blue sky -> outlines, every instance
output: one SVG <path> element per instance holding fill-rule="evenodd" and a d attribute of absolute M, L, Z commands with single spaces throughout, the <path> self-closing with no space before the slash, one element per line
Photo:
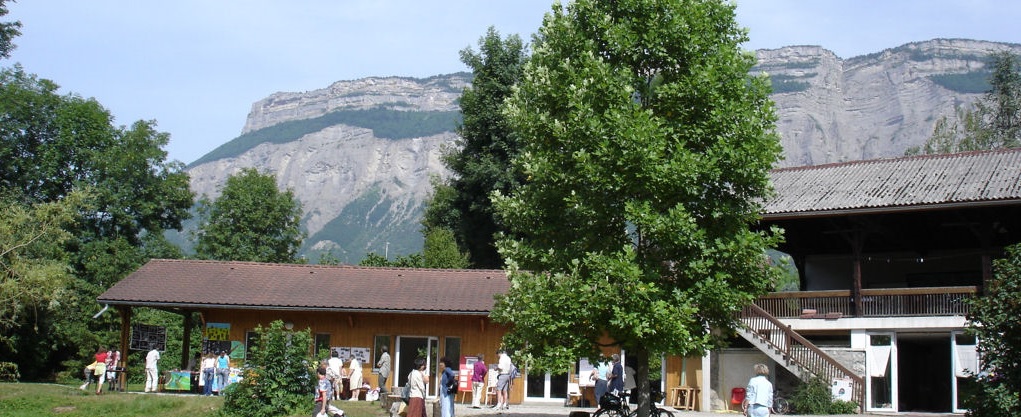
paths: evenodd
<path fill-rule="evenodd" d="M 467 70 L 457 57 L 461 48 L 474 47 L 490 25 L 503 34 L 518 34 L 527 39 L 539 27 L 553 0 L 243 0 L 116 1 L 112 0 L 21 0 L 7 3 L 10 12 L 3 20 L 21 20 L 23 29 L 11 58 L 0 65 L 22 64 L 27 71 L 59 83 L 64 91 L 95 98 L 113 113 L 117 123 L 127 125 L 138 119 L 156 119 L 160 130 L 170 133 L 169 158 L 189 163 L 239 134 L 252 103 L 277 91 L 306 91 L 326 87 L 334 82 L 372 76 L 424 77 Z M 747 49 L 775 48 L 792 45 L 819 45 L 846 59 L 912 42 L 940 38 L 962 38 L 1021 43 L 1021 31 L 1014 29 L 1021 18 L 1021 2 L 997 0 L 737 0 L 738 22 L 751 31 Z"/>

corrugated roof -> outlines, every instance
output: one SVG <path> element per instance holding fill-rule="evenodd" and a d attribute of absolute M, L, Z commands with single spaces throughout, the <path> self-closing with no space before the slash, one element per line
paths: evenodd
<path fill-rule="evenodd" d="M 821 215 L 845 211 L 914 209 L 971 203 L 1021 202 L 1021 148 L 1012 149 L 859 161 L 813 166 L 778 169 L 770 173 L 776 193 L 764 206 L 763 217 L 770 218 Z"/>
<path fill-rule="evenodd" d="M 190 308 L 207 307 L 357 311 L 380 311 L 488 315 L 494 304 L 493 295 L 507 293 L 510 284 L 503 270 L 464 270 L 392 268 L 182 260 L 153 259 L 129 275 L 98 297 L 98 302 L 113 305 L 139 305 Z"/>

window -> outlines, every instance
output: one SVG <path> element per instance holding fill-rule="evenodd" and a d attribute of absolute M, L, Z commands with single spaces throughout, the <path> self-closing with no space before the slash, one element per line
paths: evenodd
<path fill-rule="evenodd" d="M 316 333 L 314 343 L 314 357 L 320 359 L 329 357 L 330 353 L 330 333 Z"/>
<path fill-rule="evenodd" d="M 385 346 L 389 352 L 390 346 L 390 335 L 376 335 L 374 339 L 373 357 L 373 361 L 371 364 L 373 373 L 378 373 L 378 369 L 376 365 L 379 361 L 383 351 L 382 350 Z"/>

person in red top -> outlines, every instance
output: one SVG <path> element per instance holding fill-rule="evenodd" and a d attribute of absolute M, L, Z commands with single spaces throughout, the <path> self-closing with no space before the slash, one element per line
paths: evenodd
<path fill-rule="evenodd" d="M 484 390 L 488 369 L 484 361 L 484 355 L 480 353 L 477 360 L 473 365 L 472 380 L 472 390 L 473 394 L 472 403 L 472 408 L 479 409 L 480 407 L 480 401 L 484 394 Z"/>
<path fill-rule="evenodd" d="M 106 362 L 108 355 L 107 350 L 102 346 L 97 349 L 95 356 L 95 363 L 94 374 L 97 378 L 98 382 L 96 389 L 96 395 L 100 395 L 106 378 Z"/>

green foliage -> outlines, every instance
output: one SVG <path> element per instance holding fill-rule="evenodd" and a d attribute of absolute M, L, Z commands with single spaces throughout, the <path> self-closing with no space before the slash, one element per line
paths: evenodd
<path fill-rule="evenodd" d="M 13 39 L 21 34 L 19 30 L 21 26 L 20 21 L 16 21 L 12 22 L 0 22 L 0 59 L 9 58 L 11 52 L 16 46 L 12 43 Z M 6 0 L 0 0 L 0 17 L 7 15 L 8 10 L 5 4 L 4 4 Z"/>
<path fill-rule="evenodd" d="M 312 338 L 308 329 L 297 331 L 286 331 L 282 321 L 276 320 L 266 328 L 259 326 L 256 330 L 258 337 L 254 346 L 249 347 L 248 356 L 241 381 L 228 387 L 225 394 L 223 412 L 224 416 L 272 417 L 309 411 L 310 400 L 317 379 L 314 373 L 316 362 L 311 356 L 312 346 Z"/>
<path fill-rule="evenodd" d="M 986 92 L 990 90 L 989 77 L 991 73 L 987 70 L 978 70 L 955 74 L 938 74 L 927 77 L 936 84 L 944 88 L 958 93 L 967 94 L 974 94 Z"/>
<path fill-rule="evenodd" d="M 18 366 L 16 363 L 8 362 L 0 362 L 0 382 L 17 382 L 20 378 L 20 374 L 18 370 Z"/>
<path fill-rule="evenodd" d="M 479 51 L 466 48 L 460 52 L 461 61 L 472 69 L 474 76 L 471 87 L 466 88 L 459 99 L 463 121 L 457 128 L 459 139 L 456 147 L 443 157 L 444 164 L 454 173 L 453 177 L 437 185 L 436 191 L 428 202 L 424 222 L 428 226 L 443 227 L 453 232 L 459 247 L 467 249 L 472 265 L 478 268 L 496 268 L 502 266 L 502 261 L 496 250 L 494 234 L 505 230 L 498 226 L 494 217 L 490 195 L 496 191 L 507 193 L 521 182 L 520 174 L 511 168 L 511 159 L 519 152 L 519 146 L 502 111 L 503 102 L 512 94 L 512 87 L 521 79 L 527 59 L 526 49 L 519 36 L 513 35 L 503 37 L 491 26 L 484 37 L 479 38 Z"/>
<path fill-rule="evenodd" d="M 954 120 L 944 116 L 937 121 L 932 135 L 923 146 L 910 148 L 904 153 L 908 155 L 948 153 L 981 150 L 1013 148 L 1021 145 L 1021 64 L 1018 57 L 1008 52 L 993 53 L 989 58 L 988 83 L 991 88 L 981 100 L 971 109 L 958 109 Z"/>
<path fill-rule="evenodd" d="M 423 268 L 425 267 L 423 258 L 421 254 L 414 254 L 398 256 L 395 260 L 391 261 L 383 256 L 373 252 L 368 252 L 364 259 L 359 262 L 360 266 L 388 267 L 407 268 Z"/>
<path fill-rule="evenodd" d="M 984 295 L 971 300 L 968 327 L 969 331 L 978 337 L 978 351 L 982 359 L 983 368 L 978 377 L 978 389 L 975 395 L 965 400 L 966 407 L 970 409 L 969 415 L 980 416 L 998 416 L 1015 415 L 1021 408 L 1018 398 L 1021 393 L 1021 364 L 1018 360 L 1021 355 L 1021 328 L 1017 324 L 1021 313 L 1021 243 L 1006 247 L 1006 257 L 994 261 L 993 269 L 994 277 L 987 284 Z"/>
<path fill-rule="evenodd" d="M 205 196 L 200 202 L 201 223 L 197 232 L 196 256 L 203 259 L 288 263 L 297 263 L 297 252 L 305 235 L 300 226 L 302 211 L 300 202 L 295 198 L 292 190 L 281 191 L 277 188 L 275 176 L 268 174 L 261 174 L 253 168 L 247 168 L 228 178 L 219 197 L 211 203 Z"/>
<path fill-rule="evenodd" d="M 831 402 L 828 412 L 828 414 L 840 415 L 841 414 L 859 414 L 860 408 L 858 404 L 852 401 L 839 400 L 835 400 Z"/>
<path fill-rule="evenodd" d="M 805 381 L 796 386 L 793 394 L 789 399 L 793 408 L 797 414 L 813 415 L 816 414 L 859 414 L 859 404 L 852 401 L 837 400 L 833 399 L 829 383 L 823 377 L 817 376 L 813 376 L 809 381 Z"/>
<path fill-rule="evenodd" d="M 33 315 L 6 333 L 12 343 L 0 345 L 0 360 L 18 362 L 24 380 L 52 379 L 63 364 L 76 362 L 83 353 L 89 356 L 98 344 L 109 345 L 118 340 L 119 317 L 113 311 L 95 320 L 83 320 L 99 311 L 96 297 L 142 263 L 159 242 L 145 236 L 160 235 L 165 229 L 179 229 L 193 203 L 188 177 L 180 162 L 167 162 L 164 150 L 170 135 L 156 130 L 156 121 L 138 121 L 127 127 L 114 125 L 111 114 L 94 99 L 72 95 L 60 96 L 57 83 L 27 73 L 19 66 L 0 69 L 0 158 L 0 187 L 5 208 L 20 205 L 25 208 L 43 204 L 62 204 L 78 191 L 88 191 L 88 204 L 74 204 L 72 219 L 58 226 L 70 237 L 61 241 L 61 249 L 35 255 L 34 262 L 49 269 L 47 282 L 31 289 L 48 292 L 47 301 L 32 309 Z M 167 254 L 173 251 L 164 245 L 157 253 Z"/>
<path fill-rule="evenodd" d="M 829 414 L 833 400 L 829 384 L 824 378 L 817 376 L 796 386 L 790 400 L 793 407 L 800 414 Z"/>
<path fill-rule="evenodd" d="M 422 255 L 425 268 L 435 268 L 460 269 L 467 268 L 469 264 L 468 254 L 460 251 L 454 238 L 454 234 L 448 229 L 436 227 L 427 230 Z"/>
<path fill-rule="evenodd" d="M 770 192 L 768 171 L 782 154 L 766 77 L 748 75 L 755 58 L 738 46 L 748 38 L 736 21 L 732 1 L 579 0 L 546 15 L 524 74 L 504 110 L 521 147 L 512 161 L 525 182 L 507 194 L 494 196 L 497 215 L 510 232 L 498 242 L 511 277 L 511 290 L 498 300 L 491 315 L 499 323 L 513 324 L 502 342 L 535 368 L 563 372 L 579 357 L 598 357 L 601 337 L 607 336 L 634 357 L 640 416 L 649 415 L 649 357 L 659 355 L 699 355 L 726 342 L 719 336 L 734 331 L 736 312 L 772 287 L 781 271 L 769 266 L 765 251 L 779 242 L 780 231 L 752 232 L 750 226 L 759 219 L 759 202 Z"/>
<path fill-rule="evenodd" d="M 414 221 L 407 221 L 403 219 L 418 217 L 420 208 L 411 209 L 398 204 L 398 202 L 383 193 L 378 186 L 373 186 L 346 205 L 339 215 L 328 223 L 318 232 L 310 238 L 308 242 L 318 242 L 323 236 L 346 236 L 350 246 L 332 248 L 341 262 L 356 263 L 370 251 L 387 252 L 391 255 L 420 252 L 422 248 L 422 237 L 419 224 Z"/>
<path fill-rule="evenodd" d="M 317 132 L 329 127 L 341 124 L 370 129 L 377 138 L 402 139 L 430 136 L 453 130 L 459 119 L 459 113 L 451 111 L 403 111 L 381 106 L 373 109 L 354 109 L 338 110 L 313 118 L 283 122 L 244 134 L 222 145 L 189 165 L 194 166 L 219 159 L 235 157 L 263 143 L 281 144 L 291 142 L 311 133 Z"/>
<path fill-rule="evenodd" d="M 774 75 L 770 77 L 771 81 L 772 92 L 775 94 L 780 94 L 806 91 L 810 86 L 809 82 L 799 80 L 812 77 L 816 75 L 814 73 L 802 76 L 778 75 Z"/>
<path fill-rule="evenodd" d="M 29 325 L 38 317 L 34 312 L 50 308 L 51 304 L 61 302 L 66 296 L 67 287 L 72 277 L 69 273 L 68 257 L 64 251 L 64 243 L 73 237 L 64 229 L 76 221 L 78 212 L 85 203 L 88 194 L 75 192 L 63 200 L 50 203 L 23 204 L 10 195 L 0 196 L 0 343 L 11 349 L 15 329 Z"/>

